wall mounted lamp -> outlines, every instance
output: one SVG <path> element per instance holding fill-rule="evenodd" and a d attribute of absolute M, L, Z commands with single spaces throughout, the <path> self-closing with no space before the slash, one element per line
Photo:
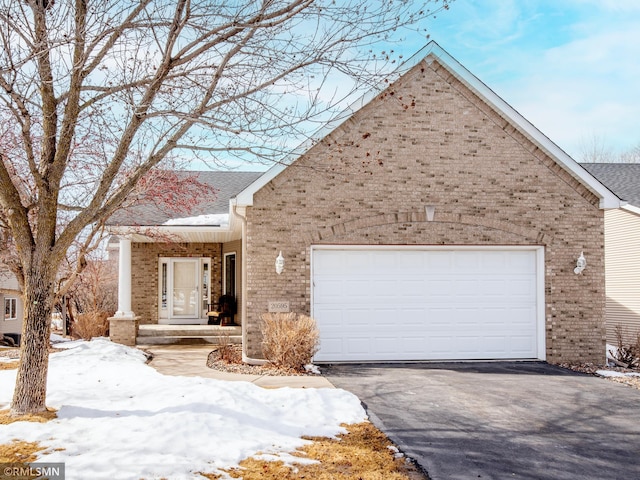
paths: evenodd
<path fill-rule="evenodd" d="M 582 272 L 586 267 L 587 263 L 583 253 L 582 251 L 581 253 L 577 260 L 576 264 L 576 268 L 574 269 L 574 273 L 577 275 L 582 273 Z"/>
<path fill-rule="evenodd" d="M 277 274 L 281 274 L 284 268 L 285 261 L 281 251 L 280 251 L 275 261 L 275 270 Z"/>

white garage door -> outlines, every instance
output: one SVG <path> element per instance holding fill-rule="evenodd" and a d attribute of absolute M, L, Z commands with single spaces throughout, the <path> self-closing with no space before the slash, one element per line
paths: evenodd
<path fill-rule="evenodd" d="M 313 282 L 312 313 L 318 323 L 322 340 L 315 361 L 352 361 L 544 358 L 544 336 L 542 308 L 543 284 L 537 277 L 542 254 L 542 249 L 413 249 L 409 247 L 374 249 L 315 247 L 312 252 L 312 276 Z"/>

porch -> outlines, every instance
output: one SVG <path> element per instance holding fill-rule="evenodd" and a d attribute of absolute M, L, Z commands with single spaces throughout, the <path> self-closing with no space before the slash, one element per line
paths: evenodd
<path fill-rule="evenodd" d="M 210 344 L 229 343 L 240 344 L 242 340 L 241 326 L 199 325 L 177 325 L 148 324 L 144 325 L 139 325 L 136 340 L 136 345 L 198 344 Z"/>

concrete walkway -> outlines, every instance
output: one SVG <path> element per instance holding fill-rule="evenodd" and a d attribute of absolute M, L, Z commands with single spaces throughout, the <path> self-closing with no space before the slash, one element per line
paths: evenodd
<path fill-rule="evenodd" d="M 218 371 L 207 367 L 206 363 L 208 355 L 214 348 L 210 345 L 138 345 L 138 348 L 153 354 L 153 359 L 149 364 L 162 374 L 180 376 L 194 376 L 229 381 L 244 381 L 253 383 L 264 388 L 279 388 L 283 387 L 304 388 L 335 388 L 325 377 L 319 375 L 291 376 L 252 375 L 231 373 Z"/>

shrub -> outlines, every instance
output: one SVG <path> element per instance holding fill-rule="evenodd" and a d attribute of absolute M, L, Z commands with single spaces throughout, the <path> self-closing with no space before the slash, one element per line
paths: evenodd
<path fill-rule="evenodd" d="M 88 340 L 95 337 L 108 336 L 109 324 L 108 319 L 109 313 L 102 311 L 89 311 L 89 312 L 78 314 L 74 319 L 72 326 L 72 332 L 73 336 Z"/>
<path fill-rule="evenodd" d="M 626 341 L 622 326 L 619 324 L 615 326 L 614 331 L 616 336 L 617 348 L 615 351 L 610 351 L 614 359 L 619 363 L 631 368 L 640 367 L 640 333 L 638 333 L 633 341 Z"/>
<path fill-rule="evenodd" d="M 223 332 L 219 334 L 217 341 L 217 346 L 216 350 L 219 356 L 218 358 L 224 362 L 228 364 L 238 364 L 242 363 L 242 357 L 241 350 L 235 345 L 231 342 L 230 335 L 228 332 Z"/>
<path fill-rule="evenodd" d="M 278 367 L 290 368 L 296 371 L 303 371 L 305 365 L 311 363 L 312 359 L 319 347 L 319 333 L 315 320 L 306 315 L 291 313 L 266 313 L 261 316 L 261 330 L 263 337 L 263 354 L 268 361 Z"/>

